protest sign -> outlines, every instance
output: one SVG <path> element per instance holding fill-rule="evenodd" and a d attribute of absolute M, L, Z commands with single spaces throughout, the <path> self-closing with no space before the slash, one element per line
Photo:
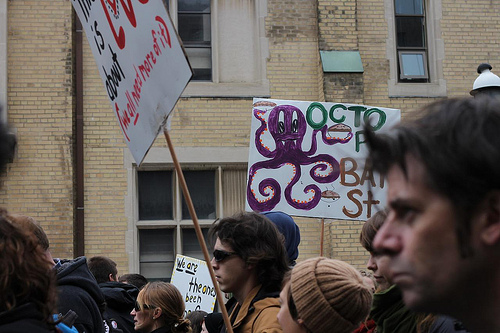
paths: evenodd
<path fill-rule="evenodd" d="M 141 163 L 191 77 L 192 72 L 177 35 L 162 1 L 140 0 L 136 1 L 126 0 L 72 0 L 73 6 L 82 24 L 95 59 L 108 96 L 125 140 L 137 164 Z"/>
<path fill-rule="evenodd" d="M 186 308 L 185 310 L 187 314 L 193 311 L 202 310 L 210 313 L 214 311 L 214 308 L 216 296 L 216 291 L 212 282 L 206 262 L 201 260 L 181 255 L 177 255 L 171 279 L 171 283 L 175 285 L 180 291 L 185 303 Z"/>
<path fill-rule="evenodd" d="M 260 211 L 278 210 L 297 216 L 344 219 L 365 220 L 385 204 L 386 190 L 385 180 L 365 166 L 367 148 L 364 140 L 363 127 L 366 122 L 377 133 L 383 132 L 400 121 L 400 110 L 352 104 L 264 99 L 254 99 L 251 127 L 246 209 Z"/>

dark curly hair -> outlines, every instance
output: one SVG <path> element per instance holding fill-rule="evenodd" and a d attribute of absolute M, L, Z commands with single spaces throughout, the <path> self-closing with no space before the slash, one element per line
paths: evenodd
<path fill-rule="evenodd" d="M 229 217 L 216 221 L 211 227 L 209 233 L 210 240 L 213 247 L 217 238 L 224 244 L 229 245 L 246 263 L 255 265 L 259 282 L 265 290 L 280 290 L 284 274 L 289 270 L 283 236 L 272 222 L 262 215 L 252 212 L 242 212 Z"/>
<path fill-rule="evenodd" d="M 46 319 L 47 324 L 53 325 L 51 315 L 56 308 L 56 280 L 54 271 L 51 268 L 42 248 L 34 235 L 24 230 L 18 225 L 11 223 L 6 215 L 0 214 L 0 265 L 0 312 L 9 311 L 15 309 L 24 304 L 29 303 L 33 303 Z"/>

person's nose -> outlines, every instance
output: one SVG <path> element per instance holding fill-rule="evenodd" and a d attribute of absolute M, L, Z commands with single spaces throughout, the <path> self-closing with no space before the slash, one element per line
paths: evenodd
<path fill-rule="evenodd" d="M 218 268 L 218 263 L 215 259 L 215 257 L 212 257 L 211 262 L 210 262 L 214 271 L 215 270 Z"/>
<path fill-rule="evenodd" d="M 131 310 L 130 315 L 135 316 L 136 314 L 135 309 L 132 309 L 132 312 Z"/>
<path fill-rule="evenodd" d="M 389 215 L 387 219 L 377 233 L 372 244 L 374 249 L 381 254 L 386 255 L 394 255 L 398 253 L 402 250 L 403 242 L 402 244 L 401 229 L 397 225 L 393 218 Z"/>
<path fill-rule="evenodd" d="M 374 259 L 372 254 L 371 253 L 367 263 L 367 269 L 375 272 L 377 269 L 377 265 L 375 260 Z"/>

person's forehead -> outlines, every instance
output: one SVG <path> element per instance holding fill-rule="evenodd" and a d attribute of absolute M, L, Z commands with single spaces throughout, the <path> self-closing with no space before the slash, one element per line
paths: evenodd
<path fill-rule="evenodd" d="M 214 249 L 227 251 L 228 252 L 233 252 L 233 250 L 231 246 L 226 242 L 222 241 L 217 237 L 214 247 Z"/>
<path fill-rule="evenodd" d="M 412 156 L 407 156 L 406 161 L 405 170 L 403 170 L 401 166 L 397 164 L 393 164 L 388 170 L 387 174 L 389 189 L 391 188 L 398 187 L 398 189 L 407 188 L 422 190 L 427 191 L 436 192 L 428 186 L 428 173 L 423 163 L 419 160 Z"/>

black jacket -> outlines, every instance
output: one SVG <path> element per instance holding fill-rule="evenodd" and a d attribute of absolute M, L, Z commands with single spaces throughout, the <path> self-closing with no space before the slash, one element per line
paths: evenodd
<path fill-rule="evenodd" d="M 42 314 L 33 303 L 27 303 L 8 311 L 0 313 L 0 332 L 5 333 L 23 333 L 27 332 L 34 333 L 42 333 L 55 332 L 50 330 Z"/>
<path fill-rule="evenodd" d="M 161 327 L 151 332 L 152 333 L 171 333 L 171 330 L 166 326 L 162 327 Z"/>
<path fill-rule="evenodd" d="M 107 305 L 106 310 L 108 317 L 113 319 L 118 323 L 118 327 L 126 333 L 135 333 L 134 326 L 134 321 L 132 316 L 130 313 L 134 307 L 135 302 L 139 291 L 134 285 L 111 281 L 99 284 Z"/>
<path fill-rule="evenodd" d="M 94 277 L 89 270 L 87 264 L 85 257 L 81 257 L 71 260 L 61 260 L 61 266 L 57 267 L 58 311 L 64 315 L 70 309 L 74 311 L 78 316 L 74 324 L 80 333 L 84 332 L 89 333 L 104 333 L 104 328 L 101 313 L 105 307 L 104 297 Z"/>

